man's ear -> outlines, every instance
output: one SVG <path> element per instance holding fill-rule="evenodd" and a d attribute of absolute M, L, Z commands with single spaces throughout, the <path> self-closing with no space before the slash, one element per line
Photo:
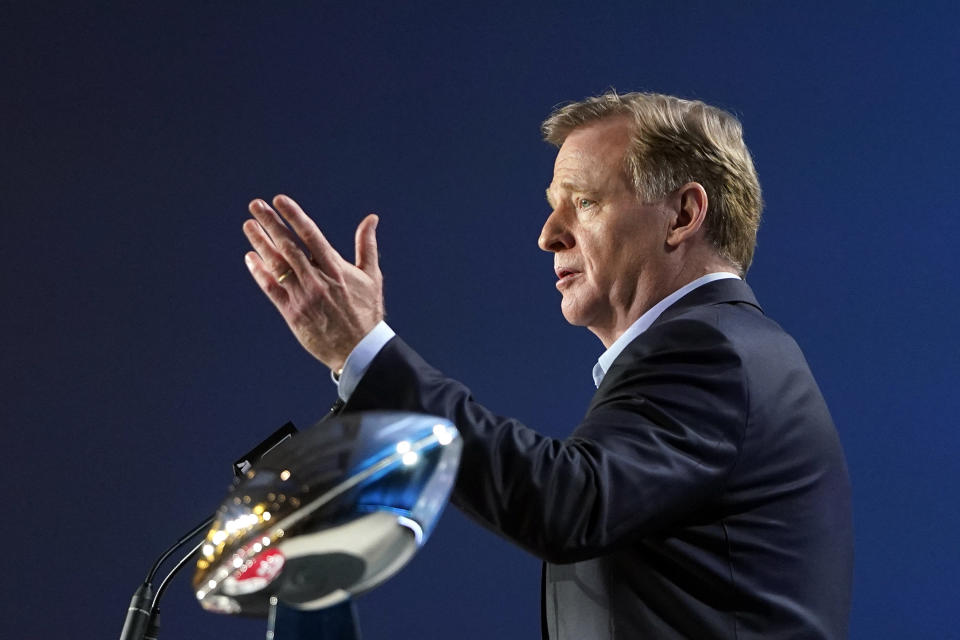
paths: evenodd
<path fill-rule="evenodd" d="M 706 218 L 708 207 L 708 198 L 705 190 L 702 185 L 696 182 L 689 182 L 680 187 L 675 193 L 673 201 L 675 205 L 674 216 L 669 229 L 666 240 L 668 246 L 676 248 L 699 232 Z"/>

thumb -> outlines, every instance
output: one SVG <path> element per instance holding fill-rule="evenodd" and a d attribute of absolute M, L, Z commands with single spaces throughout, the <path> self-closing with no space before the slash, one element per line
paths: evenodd
<path fill-rule="evenodd" d="M 376 237 L 376 228 L 380 218 L 375 214 L 369 214 L 357 227 L 355 238 L 355 244 L 356 266 L 372 277 L 379 272 L 378 249 Z"/>

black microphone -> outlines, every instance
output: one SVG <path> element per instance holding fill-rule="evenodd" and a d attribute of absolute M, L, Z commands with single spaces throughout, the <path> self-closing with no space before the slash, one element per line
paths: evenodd
<path fill-rule="evenodd" d="M 145 638 L 146 631 L 150 621 L 153 596 L 152 587 L 148 581 L 140 585 L 133 595 L 121 633 L 120 640 L 141 640 Z"/>
<path fill-rule="evenodd" d="M 214 520 L 214 516 L 210 516 L 181 537 L 178 541 L 161 554 L 152 566 L 145 580 L 137 589 L 132 597 L 121 633 L 120 640 L 155 640 L 159 627 L 159 601 L 171 578 L 183 567 L 202 545 L 198 545 L 179 561 L 164 579 L 155 594 L 152 584 L 160 565 L 172 554 L 199 533 L 208 529 Z M 282 442 L 294 435 L 297 431 L 292 422 L 287 422 L 248 452 L 233 463 L 234 476 L 238 480 L 256 463 Z"/>

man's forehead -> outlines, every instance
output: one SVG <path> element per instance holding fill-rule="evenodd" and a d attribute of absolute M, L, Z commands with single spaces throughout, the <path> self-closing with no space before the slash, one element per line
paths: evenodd
<path fill-rule="evenodd" d="M 597 175 L 604 173 L 611 163 L 611 158 L 614 164 L 619 164 L 620 157 L 608 158 L 608 150 L 599 148 L 585 149 L 578 146 L 572 146 L 567 148 L 562 147 L 558 153 L 554 166 L 554 173 L 551 185 L 576 184 L 586 181 Z"/>
<path fill-rule="evenodd" d="M 620 169 L 630 144 L 630 122 L 622 118 L 615 118 L 586 125 L 571 132 L 558 151 L 554 166 L 555 181 L 558 176 L 573 173 L 604 172 L 610 169 Z"/>
<path fill-rule="evenodd" d="M 570 139 L 568 145 L 566 141 L 559 151 L 555 162 L 553 178 L 546 191 L 549 202 L 551 194 L 573 191 L 589 191 L 600 187 L 612 180 L 618 180 L 625 177 L 626 168 L 624 163 L 629 137 L 616 137 Z"/>

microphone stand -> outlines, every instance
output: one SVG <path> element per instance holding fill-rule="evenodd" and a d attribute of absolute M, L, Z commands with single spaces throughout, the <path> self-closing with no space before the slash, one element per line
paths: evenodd
<path fill-rule="evenodd" d="M 178 549 L 199 533 L 209 528 L 214 519 L 212 515 L 193 528 L 170 547 L 155 561 L 142 584 L 137 589 L 133 595 L 121 633 L 120 640 L 147 640 L 147 632 L 152 622 L 157 620 L 158 612 L 156 606 L 170 579 L 190 558 L 199 546 L 182 559 L 170 574 L 166 576 L 155 596 L 153 591 L 152 584 L 158 570 L 162 563 Z"/>
<path fill-rule="evenodd" d="M 208 530 L 214 520 L 214 516 L 210 516 L 190 530 L 159 556 L 150 569 L 145 580 L 136 590 L 131 600 L 120 636 L 120 640 L 156 640 L 159 629 L 159 601 L 173 576 L 182 569 L 202 546 L 202 542 L 196 546 L 176 564 L 161 583 L 155 594 L 152 583 L 161 565 L 178 549 L 186 544 L 199 533 Z M 287 422 L 249 452 L 234 463 L 234 475 L 239 477 L 256 462 L 281 442 L 292 436 L 297 430 L 291 422 Z"/>

